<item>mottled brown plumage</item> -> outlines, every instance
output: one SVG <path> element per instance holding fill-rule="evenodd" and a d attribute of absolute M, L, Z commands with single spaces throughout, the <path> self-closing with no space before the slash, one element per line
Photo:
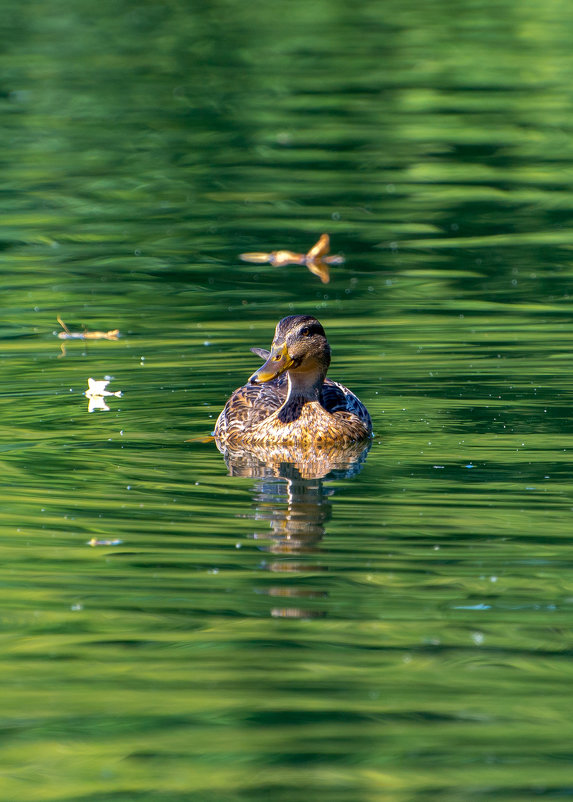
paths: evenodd
<path fill-rule="evenodd" d="M 365 440 L 371 435 L 372 427 L 368 411 L 355 395 L 342 385 L 325 377 L 330 363 L 330 349 L 322 326 L 314 317 L 303 315 L 286 317 L 277 324 L 271 352 L 260 349 L 251 349 L 266 360 L 265 364 L 251 376 L 247 384 L 234 391 L 217 420 L 214 434 L 220 445 L 239 444 L 265 446 L 285 445 L 305 449 L 330 447 Z"/>

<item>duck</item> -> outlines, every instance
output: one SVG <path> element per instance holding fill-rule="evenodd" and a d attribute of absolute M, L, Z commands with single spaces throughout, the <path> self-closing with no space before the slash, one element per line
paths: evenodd
<path fill-rule="evenodd" d="M 368 440 L 372 434 L 372 422 L 367 409 L 357 396 L 343 385 L 326 377 L 331 359 L 331 350 L 322 324 L 312 315 L 291 315 L 280 320 L 276 327 L 270 351 L 260 348 L 251 348 L 252 352 L 265 360 L 264 364 L 249 377 L 248 382 L 233 392 L 217 419 L 213 435 L 218 444 L 227 447 L 252 445 L 258 447 L 332 448 Z"/>

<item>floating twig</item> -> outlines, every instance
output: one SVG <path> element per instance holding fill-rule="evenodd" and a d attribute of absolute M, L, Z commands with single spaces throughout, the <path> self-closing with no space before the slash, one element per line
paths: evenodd
<path fill-rule="evenodd" d="M 63 331 L 57 333 L 57 337 L 62 340 L 70 340 L 74 339 L 83 340 L 96 340 L 100 339 L 117 340 L 120 335 L 119 329 L 110 330 L 106 332 L 100 331 L 89 331 L 85 329 L 81 332 L 74 332 L 70 331 L 59 314 L 56 319 L 62 327 Z M 65 357 L 67 353 L 65 343 L 61 343 L 61 353 L 58 358 Z"/>
<path fill-rule="evenodd" d="M 99 539 L 93 536 L 86 544 L 92 547 L 107 546 L 115 546 L 120 545 L 124 542 L 120 539 Z"/>
<path fill-rule="evenodd" d="M 89 331 L 86 329 L 81 332 L 71 332 L 58 314 L 57 319 L 58 323 L 62 326 L 63 331 L 57 333 L 58 338 L 64 340 L 72 339 L 89 340 L 107 339 L 108 340 L 117 340 L 120 334 L 119 329 L 110 330 L 106 332 L 100 331 Z"/>

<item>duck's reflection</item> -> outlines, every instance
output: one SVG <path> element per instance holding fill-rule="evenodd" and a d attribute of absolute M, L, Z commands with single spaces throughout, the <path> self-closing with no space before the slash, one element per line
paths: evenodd
<path fill-rule="evenodd" d="M 335 490 L 327 484 L 329 479 L 349 478 L 361 471 L 371 443 L 354 443 L 344 447 L 312 452 L 281 447 L 259 449 L 251 447 L 247 450 L 225 446 L 216 441 L 228 467 L 230 476 L 254 477 L 253 494 L 253 510 L 249 515 L 257 522 L 268 522 L 269 528 L 257 526 L 252 537 L 263 542 L 261 548 L 276 556 L 264 564 L 265 569 L 274 573 L 291 574 L 314 573 L 326 570 L 323 566 L 308 559 L 310 555 L 319 551 L 318 544 L 324 535 L 326 525 L 332 515 L 332 496 Z M 264 591 L 272 596 L 295 599 L 307 598 L 318 599 L 326 597 L 327 593 L 290 585 L 267 587 Z M 305 618 L 326 615 L 323 609 L 303 609 L 295 605 L 271 609 L 272 616 Z M 303 561 L 292 560 L 298 555 L 305 556 Z"/>

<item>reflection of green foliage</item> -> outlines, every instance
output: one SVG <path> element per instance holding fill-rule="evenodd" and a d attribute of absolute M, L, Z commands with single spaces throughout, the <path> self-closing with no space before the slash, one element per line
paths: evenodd
<path fill-rule="evenodd" d="M 46 802 L 233 802 L 304 799 L 331 802 L 524 799 L 569 793 L 571 577 L 571 293 L 573 6 L 563 0 L 546 2 L 413 3 L 325 0 L 272 3 L 55 0 L 49 3 L 2 3 L 0 323 L 2 706 L 1 799 Z M 270 520 L 280 527 L 289 509 L 262 484 L 228 476 L 215 446 L 186 440 L 208 434 L 227 395 L 257 364 L 248 347 L 268 346 L 277 319 L 294 311 L 311 311 L 323 320 L 333 347 L 332 373 L 359 393 L 372 412 L 377 437 L 360 476 L 324 482 L 329 506 L 324 538 L 309 553 L 272 542 Z M 307 249 L 324 230 L 347 259 L 324 288 L 305 268 L 245 265 L 236 258 L 242 250 Z M 110 375 L 125 392 L 108 413 L 87 414 L 86 378 Z M 55 335 L 59 313 L 73 329 L 121 329 L 119 342 L 70 342 L 63 358 Z M 90 548 L 91 538 L 123 541 L 116 546 Z M 326 499 L 310 486 L 308 504 Z"/>

